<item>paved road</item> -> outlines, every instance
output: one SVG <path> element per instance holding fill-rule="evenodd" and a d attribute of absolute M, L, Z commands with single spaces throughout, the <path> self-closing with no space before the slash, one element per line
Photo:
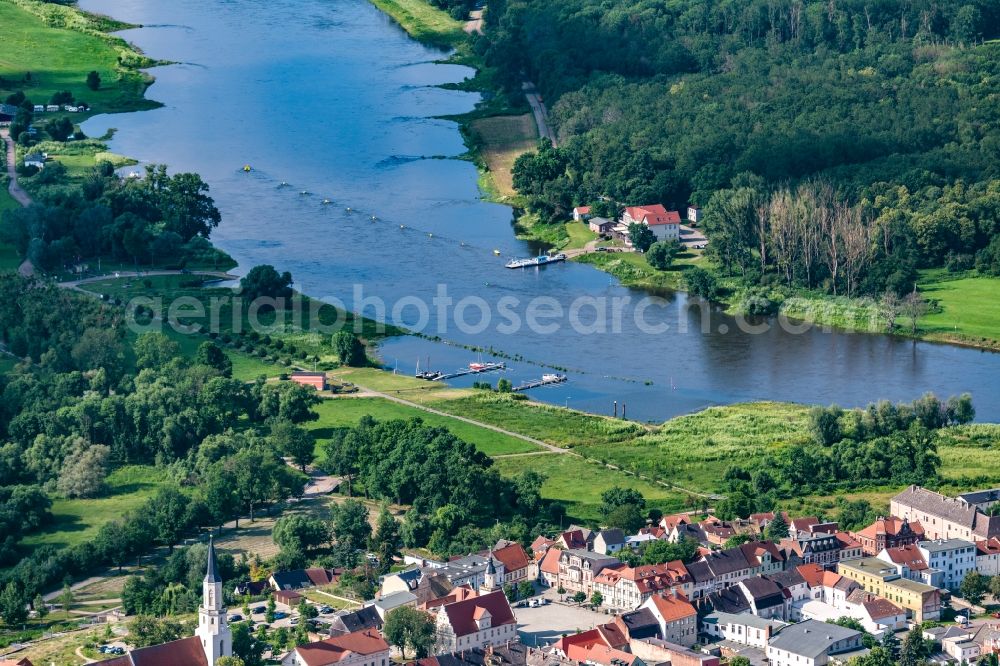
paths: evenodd
<path fill-rule="evenodd" d="M 141 278 L 157 276 L 186 275 L 205 277 L 211 277 L 223 280 L 234 280 L 239 276 L 217 271 L 191 271 L 185 272 L 181 270 L 152 270 L 139 272 L 129 271 L 123 271 L 58 283 L 58 287 L 83 291 L 79 286 L 114 278 Z"/>
<path fill-rule="evenodd" d="M 545 137 L 549 139 L 554 147 L 557 145 L 556 137 L 548 122 L 548 114 L 545 105 L 532 82 L 522 82 L 522 90 L 525 92 L 526 98 L 532 110 L 538 131 L 540 137 Z"/>
<path fill-rule="evenodd" d="M 16 151 L 14 141 L 10 138 L 8 129 L 2 129 L 0 134 L 6 145 L 6 158 L 7 172 L 10 180 L 8 190 L 12 197 L 25 208 L 33 203 L 30 197 L 17 182 L 16 168 Z"/>

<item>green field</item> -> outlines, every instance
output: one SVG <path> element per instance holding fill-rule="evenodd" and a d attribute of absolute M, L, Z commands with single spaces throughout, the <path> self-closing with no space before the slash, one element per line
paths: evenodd
<path fill-rule="evenodd" d="M 483 453 L 492 456 L 538 451 L 540 448 L 526 441 L 484 428 L 380 398 L 357 398 L 346 397 L 324 401 L 317 409 L 320 419 L 307 425 L 316 437 L 318 445 L 329 438 L 334 428 L 353 426 L 365 415 L 381 420 L 421 418 L 427 425 L 445 427 L 456 436 L 475 445 Z"/>
<path fill-rule="evenodd" d="M 93 499 L 54 499 L 52 507 L 54 522 L 42 530 L 25 537 L 22 543 L 26 546 L 54 545 L 60 547 L 69 547 L 93 538 L 102 525 L 118 518 L 127 511 L 137 508 L 168 480 L 162 470 L 145 466 L 127 466 L 114 471 L 106 480 L 108 490 L 105 496 Z"/>
<path fill-rule="evenodd" d="M 939 302 L 941 311 L 928 314 L 920 320 L 919 325 L 931 338 L 981 344 L 990 343 L 996 345 L 1000 339 L 1000 278 L 986 277 L 968 277 L 963 279 L 930 281 L 920 286 L 922 292 L 925 297 Z"/>
<path fill-rule="evenodd" d="M 540 472 L 547 477 L 542 489 L 543 497 L 566 503 L 569 515 L 573 520 L 598 522 L 600 517 L 601 493 L 614 486 L 630 487 L 639 490 L 647 500 L 649 505 L 667 512 L 683 509 L 685 497 L 682 493 L 636 478 L 624 472 L 610 469 L 570 454 L 549 453 L 541 455 L 500 458 L 495 461 L 498 470 L 508 477 L 529 469 Z"/>
<path fill-rule="evenodd" d="M 595 443 L 611 445 L 636 437 L 647 431 L 641 426 L 631 422 L 602 417 L 536 402 L 517 400 L 508 395 L 483 392 L 455 399 L 436 400 L 428 404 L 437 409 L 507 429 L 561 447 L 572 447 Z"/>
<path fill-rule="evenodd" d="M 626 441 L 609 444 L 589 443 L 576 449 L 582 455 L 645 474 L 660 480 L 704 492 L 720 492 L 722 474 L 737 459 L 751 460 L 790 443 L 803 441 L 807 438 L 806 425 L 808 407 L 793 404 L 761 402 L 710 408 L 694 414 L 677 417 L 666 422 L 654 433 Z"/>
<path fill-rule="evenodd" d="M 54 92 L 68 90 L 78 99 L 89 103 L 95 112 L 118 112 L 154 108 L 158 104 L 142 98 L 149 81 L 137 68 L 154 64 L 120 39 L 103 35 L 102 30 L 128 27 L 90 16 L 76 9 L 30 0 L 0 0 L 0 23 L 3 27 L 3 37 L 0 41 L 0 77 L 17 83 L 17 88 L 0 88 L 3 97 L 15 90 L 21 90 L 36 104 L 47 102 Z M 86 87 L 86 75 L 91 69 L 99 72 L 103 84 L 97 92 Z M 85 114 L 73 114 L 74 120 L 83 120 Z M 127 62 L 129 67 L 123 67 L 120 62 Z"/>
<path fill-rule="evenodd" d="M 447 13 L 431 6 L 424 0 L 371 0 L 372 4 L 393 18 L 410 36 L 422 42 L 446 48 L 453 48 L 466 39 L 462 23 L 454 19 Z"/>

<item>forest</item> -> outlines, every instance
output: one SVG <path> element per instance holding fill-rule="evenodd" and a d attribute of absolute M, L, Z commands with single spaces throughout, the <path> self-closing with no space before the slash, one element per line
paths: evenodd
<path fill-rule="evenodd" d="M 191 264 L 226 267 L 232 266 L 232 260 L 207 241 L 211 233 L 222 217 L 208 194 L 209 186 L 195 173 L 168 174 L 165 165 L 148 165 L 142 178 L 119 178 L 110 162 L 101 161 L 84 175 L 81 182 L 72 181 L 64 165 L 57 161 L 46 164 L 45 168 L 22 167 L 19 183 L 31 193 L 35 203 L 29 207 L 11 209 L 3 213 L 1 241 L 13 245 L 19 256 L 27 258 L 39 269 L 49 271 L 63 269 L 83 260 L 107 257 L 123 262 L 181 267 Z"/>
<path fill-rule="evenodd" d="M 1000 210 L 1000 126 L 994 108 L 1000 85 L 1000 43 L 1000 2 L 989 0 L 949 3 L 891 0 L 731 0 L 726 2 L 635 0 L 504 0 L 489 3 L 486 34 L 475 46 L 511 91 L 528 78 L 544 93 L 559 144 L 519 158 L 513 179 L 529 209 L 549 220 L 565 220 L 571 208 L 606 197 L 625 205 L 659 202 L 679 210 L 690 204 L 704 207 L 709 249 L 721 271 L 751 283 L 769 282 L 851 295 L 912 292 L 917 268 L 944 266 L 995 273 L 1000 264 L 997 221 Z M 812 245 L 810 236 L 827 237 L 835 257 Z"/>

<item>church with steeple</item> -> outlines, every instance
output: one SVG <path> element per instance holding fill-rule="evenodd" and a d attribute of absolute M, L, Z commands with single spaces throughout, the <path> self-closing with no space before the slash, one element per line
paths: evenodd
<path fill-rule="evenodd" d="M 226 609 L 223 602 L 222 580 L 218 573 L 214 543 L 210 539 L 205 577 L 203 581 L 203 595 L 199 613 L 198 627 L 194 636 L 158 645 L 136 649 L 123 656 L 103 662 L 101 666 L 214 666 L 220 657 L 232 655 L 232 635 L 227 622 Z"/>

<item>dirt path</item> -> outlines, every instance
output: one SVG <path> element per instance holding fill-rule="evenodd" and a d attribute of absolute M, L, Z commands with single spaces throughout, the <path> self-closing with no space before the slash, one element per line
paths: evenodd
<path fill-rule="evenodd" d="M 583 248 L 571 249 L 563 251 L 566 256 L 571 259 L 583 255 L 595 252 L 598 244 L 601 242 L 601 239 L 596 239 L 586 243 Z"/>
<path fill-rule="evenodd" d="M 372 390 L 366 387 L 358 386 L 366 395 L 382 398 L 436 415 L 461 421 L 468 424 L 487 429 L 528 442 L 546 449 L 550 452 L 564 454 L 569 452 L 568 450 L 555 446 L 534 438 L 489 424 L 442 411 L 389 394 Z"/>
<path fill-rule="evenodd" d="M 551 142 L 553 146 L 557 146 L 556 137 L 549 124 L 547 110 L 541 97 L 537 91 L 533 83 L 527 81 L 522 83 L 522 89 L 531 108 L 534 116 L 539 136 L 548 138 Z"/>
<path fill-rule="evenodd" d="M 9 180 L 8 190 L 10 194 L 21 206 L 26 207 L 32 205 L 32 200 L 30 197 L 17 182 L 16 165 L 16 149 L 13 140 L 10 138 L 8 129 L 2 129 L 0 134 L 6 145 L 6 163 Z"/>
<path fill-rule="evenodd" d="M 84 655 L 82 651 L 82 647 L 76 647 L 75 653 L 78 657 L 82 659 L 85 664 L 96 663 L 96 660 L 90 658 Z"/>

